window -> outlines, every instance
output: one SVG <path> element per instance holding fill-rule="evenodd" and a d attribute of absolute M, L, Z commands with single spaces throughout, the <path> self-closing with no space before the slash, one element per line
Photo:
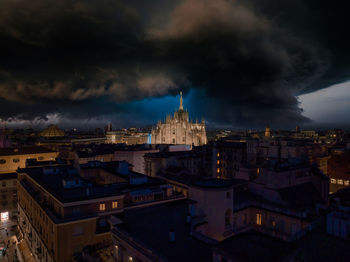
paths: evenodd
<path fill-rule="evenodd" d="M 220 153 L 217 153 L 217 157 L 220 157 Z"/>
<path fill-rule="evenodd" d="M 105 209 L 105 203 L 100 203 L 99 206 L 99 210 L 101 211 L 105 211 L 106 207 Z"/>
<path fill-rule="evenodd" d="M 165 142 L 165 137 L 162 137 L 162 141 Z"/>
<path fill-rule="evenodd" d="M 45 157 L 41 156 L 37 158 L 39 159 L 37 160 L 41 160 L 40 161 L 45 159 L 43 158 Z"/>
<path fill-rule="evenodd" d="M 6 162 L 6 160 L 4 159 L 0 159 L 0 164 L 5 164 Z"/>
<path fill-rule="evenodd" d="M 183 136 L 182 141 L 185 142 L 185 137 L 184 138 Z"/>
<path fill-rule="evenodd" d="M 343 180 L 342 179 L 338 179 L 337 182 L 337 184 L 342 185 L 343 185 Z"/>
<path fill-rule="evenodd" d="M 227 209 L 225 213 L 225 226 L 230 226 L 231 224 L 231 209 Z"/>
<path fill-rule="evenodd" d="M 2 183 L 2 187 L 6 187 L 6 181 L 3 181 Z"/>
<path fill-rule="evenodd" d="M 256 224 L 258 225 L 262 225 L 262 215 L 259 213 L 257 213 L 256 216 Z"/>
<path fill-rule="evenodd" d="M 173 140 L 173 144 L 175 144 L 175 138 L 173 138 L 172 142 Z"/>
<path fill-rule="evenodd" d="M 175 129 L 173 129 L 172 133 L 175 134 Z"/>
<path fill-rule="evenodd" d="M 349 180 L 344 180 L 344 184 L 345 186 L 349 186 L 350 182 L 349 184 Z"/>
<path fill-rule="evenodd" d="M 217 160 L 217 165 L 221 164 L 220 163 L 220 160 Z"/>
<path fill-rule="evenodd" d="M 12 162 L 17 163 L 21 161 L 17 158 L 16 158 L 12 160 L 14 161 Z"/>
<path fill-rule="evenodd" d="M 112 203 L 112 207 L 113 209 L 118 208 L 118 201 L 113 201 Z"/>
<path fill-rule="evenodd" d="M 220 168 L 217 168 L 217 173 L 220 173 Z"/>
<path fill-rule="evenodd" d="M 336 184 L 336 179 L 331 178 L 331 184 Z"/>

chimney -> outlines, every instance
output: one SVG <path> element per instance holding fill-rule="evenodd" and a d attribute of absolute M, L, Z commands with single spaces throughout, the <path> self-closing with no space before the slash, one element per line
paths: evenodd
<path fill-rule="evenodd" d="M 174 243 L 175 241 L 175 233 L 174 229 L 170 229 L 169 234 L 169 241 L 170 243 Z"/>

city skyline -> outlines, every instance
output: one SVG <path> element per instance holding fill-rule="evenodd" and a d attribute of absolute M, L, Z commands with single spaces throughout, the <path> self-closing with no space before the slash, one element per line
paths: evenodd
<path fill-rule="evenodd" d="M 31 5 L 24 1 L 2 0 L 0 4 L 2 15 L 0 22 L 1 52 L 0 71 L 0 118 L 15 126 L 23 126 L 54 123 L 64 127 L 100 127 L 110 121 L 121 127 L 153 125 L 176 107 L 176 96 L 180 91 L 184 91 L 184 101 L 193 119 L 204 117 L 209 127 L 254 128 L 270 125 L 280 128 L 290 128 L 297 125 L 347 128 L 350 124 L 346 116 L 350 111 L 344 99 L 350 95 L 348 80 L 349 37 L 345 30 L 349 24 L 346 11 L 349 3 L 331 5 L 318 1 L 257 1 L 204 0 L 162 1 L 157 0 L 145 3 L 141 1 L 77 1 L 73 3 L 66 1 L 35 0 Z M 339 103 L 341 97 L 345 102 Z"/>

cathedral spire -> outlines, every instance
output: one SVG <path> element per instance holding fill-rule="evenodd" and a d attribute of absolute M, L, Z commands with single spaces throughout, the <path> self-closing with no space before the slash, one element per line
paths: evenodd
<path fill-rule="evenodd" d="M 179 110 L 185 110 L 183 108 L 183 104 L 182 91 L 180 91 L 180 103 Z"/>

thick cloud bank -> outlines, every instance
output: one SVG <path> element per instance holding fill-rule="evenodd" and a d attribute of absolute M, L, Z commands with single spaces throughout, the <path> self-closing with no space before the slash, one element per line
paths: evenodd
<path fill-rule="evenodd" d="M 286 125 L 308 121 L 302 114 L 296 95 L 314 91 L 345 80 L 348 76 L 349 38 L 346 33 L 349 23 L 347 17 L 348 4 L 338 2 L 337 6 L 325 1 L 287 0 L 283 1 L 263 0 L 156 0 L 152 1 L 92 0 L 61 1 L 47 0 L 0 0 L 0 118 L 35 119 L 58 113 L 66 117 L 79 118 L 96 117 L 116 113 L 128 114 L 128 103 L 148 98 L 177 94 L 179 90 L 199 90 L 204 96 L 193 102 L 195 107 L 200 108 L 212 123 L 229 123 L 243 125 L 256 125 L 273 124 Z"/>

